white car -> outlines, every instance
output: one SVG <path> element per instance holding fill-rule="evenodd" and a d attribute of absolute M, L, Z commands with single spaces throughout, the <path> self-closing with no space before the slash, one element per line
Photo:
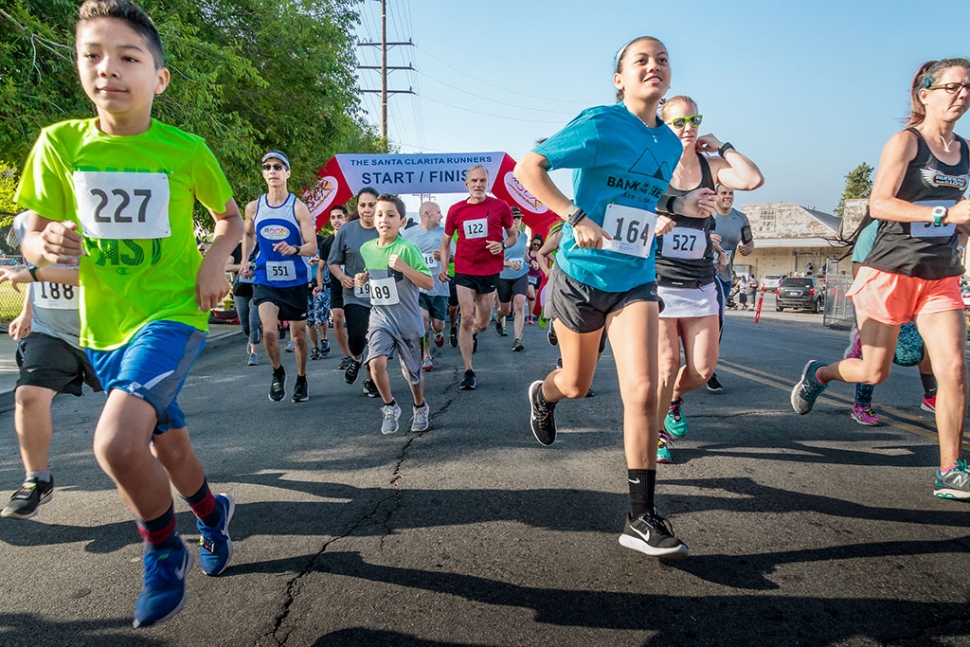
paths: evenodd
<path fill-rule="evenodd" d="M 961 294 L 962 300 L 966 309 L 970 309 L 970 288 L 962 288 Z"/>
<path fill-rule="evenodd" d="M 767 275 L 762 278 L 761 285 L 761 289 L 767 291 L 777 291 L 781 284 L 783 276 L 779 275 Z"/>

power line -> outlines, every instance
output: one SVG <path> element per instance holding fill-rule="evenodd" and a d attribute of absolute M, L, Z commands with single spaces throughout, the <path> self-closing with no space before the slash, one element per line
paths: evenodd
<path fill-rule="evenodd" d="M 473 93 L 435 78 L 419 70 L 415 69 L 415 73 L 428 79 L 450 88 L 477 98 L 503 105 L 520 109 L 559 115 L 565 115 L 571 117 L 575 116 L 576 112 L 554 111 L 546 110 L 539 108 L 535 108 L 504 102 L 485 96 Z"/>
<path fill-rule="evenodd" d="M 483 115 L 495 118 L 517 121 L 525 123 L 539 123 L 563 125 L 563 120 L 554 121 L 548 120 L 543 120 L 523 119 L 516 117 L 509 117 L 486 112 L 478 111 L 440 101 L 423 96 L 423 100 L 471 113 Z"/>

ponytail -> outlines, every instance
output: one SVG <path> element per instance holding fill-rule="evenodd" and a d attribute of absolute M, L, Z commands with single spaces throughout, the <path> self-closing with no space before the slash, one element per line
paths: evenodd
<path fill-rule="evenodd" d="M 963 58 L 950 58 L 946 59 L 929 61 L 920 66 L 913 78 L 910 91 L 911 111 L 904 126 L 908 128 L 923 122 L 926 115 L 925 107 L 918 94 L 921 90 L 930 88 L 936 84 L 944 71 L 953 67 L 962 67 L 970 70 L 970 60 Z"/>

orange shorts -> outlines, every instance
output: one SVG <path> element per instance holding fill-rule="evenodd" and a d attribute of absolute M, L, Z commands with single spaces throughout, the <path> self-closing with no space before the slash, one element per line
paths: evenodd
<path fill-rule="evenodd" d="M 922 279 L 878 270 L 862 266 L 846 296 L 852 299 L 857 315 L 861 318 L 871 319 L 889 325 L 901 325 L 913 320 L 916 315 L 936 313 L 964 309 L 959 287 L 960 277 L 949 277 L 933 280 Z"/>

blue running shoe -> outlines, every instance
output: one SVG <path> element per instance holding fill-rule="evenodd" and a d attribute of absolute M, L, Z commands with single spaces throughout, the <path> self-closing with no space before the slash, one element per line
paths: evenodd
<path fill-rule="evenodd" d="M 963 460 L 958 460 L 956 466 L 949 470 L 944 475 L 937 470 L 934 491 L 934 495 L 939 498 L 967 501 L 970 501 L 970 473 L 967 462 Z"/>
<path fill-rule="evenodd" d="M 670 435 L 676 438 L 681 438 L 687 435 L 688 429 L 687 421 L 681 410 L 683 402 L 682 396 L 670 404 L 668 412 L 665 417 L 664 422 L 664 428 Z"/>
<path fill-rule="evenodd" d="M 807 414 L 811 411 L 818 396 L 825 390 L 826 386 L 818 382 L 816 375 L 816 371 L 826 365 L 816 360 L 810 360 L 805 366 L 800 380 L 793 388 L 791 394 L 791 403 L 795 412 L 801 415 Z"/>
<path fill-rule="evenodd" d="M 657 464 L 668 464 L 672 462 L 672 457 L 670 449 L 671 441 L 671 437 L 665 432 L 663 431 L 659 433 L 657 456 Z"/>
<path fill-rule="evenodd" d="M 228 528 L 234 514 L 235 505 L 234 498 L 228 494 L 218 494 L 214 496 L 222 512 L 221 522 L 218 527 L 210 528 L 204 525 L 201 520 L 197 520 L 197 527 L 201 535 L 200 540 L 199 561 L 204 574 L 212 576 L 219 575 L 226 567 L 233 553 L 233 546 L 228 532 Z"/>
<path fill-rule="evenodd" d="M 133 624 L 134 628 L 148 627 L 171 618 L 182 609 L 186 596 L 186 578 L 193 562 L 183 542 L 179 537 L 180 549 L 147 550 L 143 556 L 144 574 L 143 588 L 136 604 Z"/>

